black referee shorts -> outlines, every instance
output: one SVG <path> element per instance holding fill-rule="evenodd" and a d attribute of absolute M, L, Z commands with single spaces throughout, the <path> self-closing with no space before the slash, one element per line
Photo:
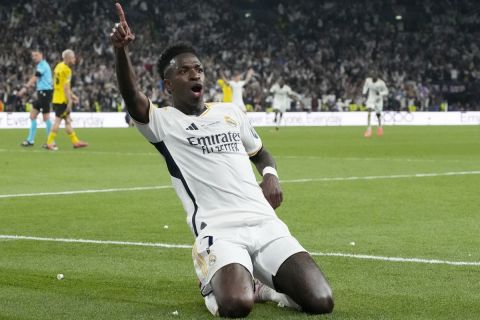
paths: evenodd
<path fill-rule="evenodd" d="M 42 112 L 43 114 L 50 113 L 50 104 L 52 99 L 53 91 L 54 90 L 38 90 L 37 93 L 37 98 L 33 103 L 33 108 L 37 110 Z"/>

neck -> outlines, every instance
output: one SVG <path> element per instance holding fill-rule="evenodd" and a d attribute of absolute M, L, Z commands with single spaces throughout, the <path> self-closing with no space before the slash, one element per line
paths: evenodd
<path fill-rule="evenodd" d="M 188 105 L 184 103 L 178 102 L 173 101 L 173 107 L 174 107 L 179 110 L 183 113 L 187 115 L 198 115 L 202 114 L 205 109 L 205 106 L 203 100 L 204 99 L 200 99 L 198 103 L 195 105 Z"/>

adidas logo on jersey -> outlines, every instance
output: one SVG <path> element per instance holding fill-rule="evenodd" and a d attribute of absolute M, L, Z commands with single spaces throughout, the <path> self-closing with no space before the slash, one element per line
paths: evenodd
<path fill-rule="evenodd" d="M 194 124 L 196 123 L 191 123 L 191 125 L 186 128 L 187 132 L 189 130 L 199 130 L 198 127 Z"/>

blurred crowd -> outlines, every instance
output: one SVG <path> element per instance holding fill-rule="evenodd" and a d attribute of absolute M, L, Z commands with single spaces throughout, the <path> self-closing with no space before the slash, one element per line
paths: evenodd
<path fill-rule="evenodd" d="M 131 0 L 123 4 L 127 19 L 137 38 L 130 48 L 141 89 L 159 105 L 169 104 L 169 96 L 164 90 L 155 66 L 160 53 L 167 45 L 179 40 L 191 42 L 197 49 L 206 69 L 208 100 L 221 100 L 221 89 L 215 84 L 221 70 L 229 77 L 235 72 L 254 68 L 254 79 L 245 87 L 244 100 L 254 110 L 261 111 L 269 107 L 271 100 L 270 88 L 281 76 L 300 97 L 299 102 L 293 101 L 291 110 L 335 111 L 357 110 L 363 104 L 362 89 L 364 80 L 375 69 L 391 90 L 386 103 L 387 110 L 480 110 L 480 49 L 478 43 L 480 27 L 480 5 L 474 0 L 438 0 L 410 1 L 406 0 L 334 1 L 308 0 L 217 0 L 193 1 L 187 0 L 165 1 Z M 109 39 L 112 26 L 118 20 L 112 1 L 52 0 L 3 0 L 0 6 L 0 27 L 4 32 L 0 44 L 0 100 L 7 111 L 22 111 L 26 99 L 17 99 L 15 93 L 35 71 L 29 53 L 39 47 L 52 68 L 61 60 L 61 52 L 68 47 L 76 52 L 78 62 L 73 71 L 73 90 L 81 99 L 76 109 L 80 111 L 116 111 L 121 109 L 121 101 L 116 85 L 112 50 Z"/>

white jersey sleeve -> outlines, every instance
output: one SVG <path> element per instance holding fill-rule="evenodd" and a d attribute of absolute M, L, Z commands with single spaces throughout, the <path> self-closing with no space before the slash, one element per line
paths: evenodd
<path fill-rule="evenodd" d="M 387 87 L 384 81 L 382 81 L 379 89 L 379 94 L 383 97 L 388 96 L 388 94 L 389 92 Z"/>
<path fill-rule="evenodd" d="M 238 112 L 239 116 L 241 120 L 240 129 L 240 137 L 245 149 L 247 153 L 250 157 L 255 155 L 262 147 L 262 142 L 259 136 L 251 124 L 247 116 L 242 112 Z"/>
<path fill-rule="evenodd" d="M 372 81 L 371 78 L 367 78 L 365 81 L 362 92 L 363 95 L 366 95 L 369 89 L 369 87 Z"/>
<path fill-rule="evenodd" d="M 287 85 L 285 85 L 285 90 L 288 95 L 293 95 L 295 94 L 291 88 L 292 87 L 290 87 Z"/>
<path fill-rule="evenodd" d="M 165 127 L 161 124 L 164 120 L 160 113 L 165 112 L 161 109 L 156 107 L 149 100 L 149 122 L 145 124 L 135 121 L 135 125 L 140 132 L 149 142 L 156 143 L 162 141 L 165 137 L 165 133 L 163 129 Z"/>
<path fill-rule="evenodd" d="M 297 99 L 300 99 L 301 98 L 299 94 L 291 89 L 292 88 L 287 85 L 286 87 L 287 93 L 289 96 L 293 96 Z"/>

